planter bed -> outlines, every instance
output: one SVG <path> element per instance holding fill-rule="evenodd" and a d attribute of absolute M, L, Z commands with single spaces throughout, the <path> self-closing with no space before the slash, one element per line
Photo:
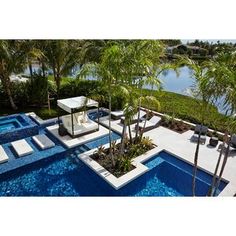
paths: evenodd
<path fill-rule="evenodd" d="M 155 146 L 153 143 L 152 146 L 148 147 L 144 147 L 143 149 L 140 148 L 141 144 L 130 145 L 130 144 L 126 145 L 124 155 L 122 155 L 122 158 L 119 154 L 120 144 L 121 143 L 117 144 L 116 143 L 115 152 L 113 147 L 113 153 L 115 161 L 115 166 L 112 165 L 112 160 L 109 154 L 109 148 L 104 149 L 102 155 L 97 153 L 97 151 L 90 155 L 90 158 L 97 162 L 100 165 L 116 177 L 118 178 L 135 169 L 135 166 L 131 164 L 131 161 L 138 156 L 139 156 L 154 148 Z M 139 148 L 139 150 L 135 153 L 134 154 L 134 150 Z"/>

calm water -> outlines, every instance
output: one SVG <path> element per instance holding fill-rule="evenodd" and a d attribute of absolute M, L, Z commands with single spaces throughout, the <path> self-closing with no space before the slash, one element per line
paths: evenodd
<path fill-rule="evenodd" d="M 165 152 L 159 153 L 145 164 L 150 170 L 117 191 L 96 174 L 89 168 L 76 158 L 82 152 L 80 148 L 75 149 L 75 150 L 56 158 L 45 159 L 20 169 L 11 173 L 0 175 L 0 196 L 192 196 L 192 166 L 185 162 L 180 160 Z M 196 181 L 196 196 L 206 196 L 208 190 L 212 179 L 212 176 L 198 169 Z M 227 183 L 222 181 L 217 194 L 224 189 Z"/>

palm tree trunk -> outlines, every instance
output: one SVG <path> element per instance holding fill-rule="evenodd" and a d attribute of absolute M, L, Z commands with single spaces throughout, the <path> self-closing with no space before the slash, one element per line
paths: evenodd
<path fill-rule="evenodd" d="M 140 133 L 140 140 L 142 140 L 142 139 L 146 125 L 147 119 L 149 115 L 149 111 L 148 111 L 146 116 L 145 119 L 143 128 Z"/>
<path fill-rule="evenodd" d="M 140 113 L 141 102 L 142 92 L 142 88 L 141 86 L 140 92 L 140 96 L 138 108 L 138 116 L 137 127 L 135 137 L 135 142 L 137 140 L 139 131 L 139 127 Z"/>
<path fill-rule="evenodd" d="M 218 180 L 217 180 L 213 194 L 213 196 L 215 196 L 218 188 L 219 188 L 223 173 L 227 162 L 230 148 L 230 141 L 228 141 L 227 147 L 225 153 L 223 161 L 220 172 Z"/>
<path fill-rule="evenodd" d="M 128 127 L 130 139 L 130 143 L 132 144 L 133 143 L 132 136 L 131 127 L 130 120 L 128 126 Z"/>
<path fill-rule="evenodd" d="M 28 65 L 30 73 L 30 77 L 32 81 L 33 73 L 32 64 L 30 60 L 28 60 Z"/>
<path fill-rule="evenodd" d="M 124 123 L 122 133 L 121 143 L 120 150 L 120 155 L 123 155 L 124 154 L 124 150 L 125 138 L 127 126 L 125 121 Z"/>
<path fill-rule="evenodd" d="M 58 73 L 55 78 L 56 84 L 57 96 L 59 99 L 60 85 L 60 76 Z"/>
<path fill-rule="evenodd" d="M 112 161 L 112 165 L 115 166 L 114 155 L 113 157 L 112 146 L 112 139 L 111 124 L 111 86 L 109 86 L 109 154 Z"/>
<path fill-rule="evenodd" d="M 45 65 L 43 61 L 42 64 L 42 75 L 45 79 L 46 75 L 45 70 Z"/>
<path fill-rule="evenodd" d="M 199 152 L 200 140 L 201 132 L 199 132 L 198 137 L 197 145 L 196 147 L 194 159 L 194 167 L 193 172 L 192 187 L 192 193 L 194 197 L 195 195 L 195 190 L 196 180 L 197 168 L 198 158 Z M 202 128 L 202 125 L 201 126 Z"/>
<path fill-rule="evenodd" d="M 14 102 L 11 91 L 10 86 L 10 82 L 11 84 L 9 76 L 1 76 L 1 80 L 5 91 L 7 95 L 11 106 L 13 110 L 17 110 L 18 109 Z"/>
<path fill-rule="evenodd" d="M 212 196 L 215 188 L 214 189 L 216 182 L 216 178 L 220 162 L 221 162 L 221 159 L 222 157 L 225 144 L 225 137 L 224 140 L 222 144 L 222 148 L 221 148 L 220 152 L 216 166 L 212 180 L 212 183 L 210 187 L 207 195 L 210 196 Z M 225 135 L 227 135 L 226 133 Z"/>

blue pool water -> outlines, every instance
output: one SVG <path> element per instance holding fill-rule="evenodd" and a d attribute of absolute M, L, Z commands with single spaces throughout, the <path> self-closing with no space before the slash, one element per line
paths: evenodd
<path fill-rule="evenodd" d="M 3 117 L 0 118 L 0 144 L 1 144 L 14 141 L 20 139 L 30 136 L 36 135 L 38 132 L 38 127 L 36 123 L 31 120 L 28 116 L 22 113 L 23 114 L 15 114 Z"/>
<path fill-rule="evenodd" d="M 162 151 L 160 153 L 144 163 L 150 170 L 147 174 L 147 189 L 150 189 L 145 194 L 152 196 L 152 195 L 167 196 L 192 196 L 192 180 L 193 166 L 184 161 L 181 160 L 166 152 Z M 206 196 L 212 180 L 212 177 L 213 176 L 202 170 L 198 169 L 196 179 L 196 196 Z M 225 181 L 221 181 L 219 188 L 218 194 L 224 189 L 227 184 Z M 141 191 L 140 193 L 141 195 L 145 192 Z"/>
<path fill-rule="evenodd" d="M 0 118 L 0 133 L 1 133 L 13 130 L 18 128 L 27 126 L 28 124 L 27 122 L 23 120 L 21 116 L 17 116 L 13 117 L 8 117 Z"/>
<path fill-rule="evenodd" d="M 185 162 L 165 152 L 160 153 L 144 164 L 150 168 L 148 172 L 123 187 L 119 191 L 115 190 L 107 183 L 90 169 L 76 158 L 81 153 L 85 151 L 89 148 L 93 148 L 99 144 L 96 142 L 91 141 L 89 145 L 83 145 L 79 147 L 54 158 L 50 158 L 44 159 L 28 166 L 23 167 L 8 173 L 0 175 L 0 196 L 191 196 L 192 166 Z M 198 170 L 196 185 L 196 196 L 205 196 L 207 192 L 212 176 L 202 170 Z M 221 192 L 227 183 L 222 181 L 219 189 Z M 102 142 L 106 143 L 109 137 L 104 137 Z M 114 134 L 113 138 L 119 138 L 118 134 Z"/>
<path fill-rule="evenodd" d="M 97 119 L 99 117 L 108 116 L 108 112 L 104 111 L 105 110 L 100 110 L 99 113 L 97 111 L 91 112 L 88 114 L 89 118 L 93 120 Z"/>

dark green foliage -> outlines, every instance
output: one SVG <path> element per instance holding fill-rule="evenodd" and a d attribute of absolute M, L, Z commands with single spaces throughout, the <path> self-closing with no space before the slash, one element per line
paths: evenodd
<path fill-rule="evenodd" d="M 42 106 L 46 101 L 47 103 L 48 90 L 49 84 L 47 78 L 42 77 L 37 75 L 34 75 L 32 79 L 28 84 L 28 95 L 30 99 L 30 103 L 35 104 L 39 106 Z"/>

